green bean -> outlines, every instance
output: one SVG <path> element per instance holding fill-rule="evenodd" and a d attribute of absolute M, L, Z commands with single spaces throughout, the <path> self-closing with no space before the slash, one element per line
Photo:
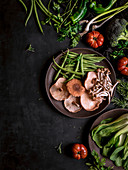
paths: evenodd
<path fill-rule="evenodd" d="M 43 30 L 39 20 L 38 13 L 37 12 L 35 0 L 34 1 L 34 8 L 35 14 L 39 28 L 40 28 L 41 33 L 43 33 Z"/>
<path fill-rule="evenodd" d="M 50 7 L 51 3 L 52 0 L 49 0 L 48 7 L 48 11 L 50 11 Z"/>
<path fill-rule="evenodd" d="M 27 6 L 25 4 L 22 0 L 19 0 L 19 1 L 23 6 L 27 14 Z"/>
<path fill-rule="evenodd" d="M 55 62 L 54 58 L 53 57 L 53 61 L 56 66 L 64 71 L 67 71 L 67 69 L 63 68 Z M 78 75 L 83 75 L 83 73 L 79 72 L 71 71 L 73 70 L 68 70 L 69 72 L 74 74 L 74 73 Z"/>
<path fill-rule="evenodd" d="M 81 79 L 81 76 L 75 75 L 74 78 L 79 79 Z"/>
<path fill-rule="evenodd" d="M 59 73 L 62 75 L 66 78 L 67 78 L 69 77 L 65 74 L 61 72 Z M 58 71 L 56 67 L 55 66 L 51 66 L 53 67 L 55 71 Z"/>
<path fill-rule="evenodd" d="M 31 0 L 31 6 L 30 11 L 25 23 L 25 26 L 27 26 L 27 24 L 32 14 L 34 2 L 35 1 Z"/>
<path fill-rule="evenodd" d="M 62 64 L 61 67 L 63 67 L 67 59 L 68 54 L 67 52 L 67 55 L 66 55 Z M 61 70 L 60 68 L 54 79 L 55 80 L 58 78 L 59 74 L 61 71 Z"/>
<path fill-rule="evenodd" d="M 89 57 L 91 56 L 87 57 L 87 55 L 85 58 L 83 54 L 83 58 L 90 60 L 95 60 L 100 61 L 104 59 L 106 58 L 104 57 L 98 56 L 94 57 L 96 56 L 93 56 Z"/>
<path fill-rule="evenodd" d="M 75 72 L 77 72 L 79 68 L 80 61 L 78 59 L 76 67 Z M 75 73 L 67 80 L 68 81 L 69 81 L 74 78 L 75 74 Z M 83 54 L 80 54 L 80 58 L 82 55 Z M 85 73 L 83 72 L 82 72 L 83 74 Z"/>
<path fill-rule="evenodd" d="M 84 73 L 83 66 L 83 54 L 81 57 L 81 72 Z"/>
<path fill-rule="evenodd" d="M 96 71 L 94 70 L 96 69 L 90 69 L 92 68 L 88 69 L 90 68 L 86 69 L 83 70 L 86 72 Z"/>

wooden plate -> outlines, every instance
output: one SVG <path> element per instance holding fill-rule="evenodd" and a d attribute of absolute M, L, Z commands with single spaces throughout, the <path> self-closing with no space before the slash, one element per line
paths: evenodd
<path fill-rule="evenodd" d="M 89 137 L 89 147 L 91 151 L 95 150 L 99 155 L 102 159 L 103 157 L 100 152 L 101 151 L 100 149 L 92 139 L 91 136 L 91 134 L 90 134 L 93 128 L 97 126 L 102 120 L 109 118 L 117 118 L 122 115 L 126 113 L 128 113 L 128 109 L 122 109 L 118 108 L 120 109 L 114 109 L 106 112 L 97 118 L 92 125 L 90 130 Z M 112 170 L 123 170 L 123 168 L 121 167 L 116 167 L 113 162 L 109 159 L 105 157 L 106 161 L 106 166 L 112 166 L 115 168 Z"/>
<path fill-rule="evenodd" d="M 98 109 L 94 111 L 87 111 L 83 109 L 80 111 L 76 113 L 71 113 L 64 108 L 63 102 L 57 101 L 51 97 L 49 90 L 52 84 L 53 84 L 53 80 L 56 73 L 56 72 L 53 68 L 54 63 L 52 62 L 49 67 L 46 74 L 45 85 L 47 94 L 49 99 L 53 105 L 58 111 L 67 116 L 74 118 L 86 118 L 94 116 L 98 114 L 104 110 L 108 105 L 108 101 L 106 100 L 104 100 Z M 116 77 L 115 72 L 110 62 L 106 59 L 104 59 L 99 63 L 97 64 L 102 65 L 110 70 L 111 72 L 110 78 L 111 78 L 113 84 L 117 83 L 116 82 Z M 70 51 L 78 53 L 89 54 L 93 53 L 103 57 L 103 55 L 97 52 L 87 48 L 72 48 L 74 49 L 70 49 Z M 64 54 L 62 53 L 56 57 L 55 60 L 58 64 L 60 60 L 60 57 Z M 113 94 L 114 96 L 114 93 Z"/>

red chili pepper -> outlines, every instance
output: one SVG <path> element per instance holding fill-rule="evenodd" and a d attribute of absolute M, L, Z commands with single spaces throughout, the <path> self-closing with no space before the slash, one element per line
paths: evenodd
<path fill-rule="evenodd" d="M 122 58 L 118 60 L 117 66 L 118 72 L 119 70 L 121 74 L 126 75 L 128 76 L 128 58 L 126 57 L 122 57 Z"/>
<path fill-rule="evenodd" d="M 82 144 L 74 144 L 72 148 L 73 156 L 74 158 L 78 160 L 82 158 L 83 159 L 87 157 L 87 152 L 88 154 L 87 148 Z"/>
<path fill-rule="evenodd" d="M 103 45 L 104 39 L 103 35 L 101 34 L 97 31 L 93 31 L 89 33 L 88 33 L 86 37 L 86 42 L 93 48 L 98 48 L 98 47 Z"/>

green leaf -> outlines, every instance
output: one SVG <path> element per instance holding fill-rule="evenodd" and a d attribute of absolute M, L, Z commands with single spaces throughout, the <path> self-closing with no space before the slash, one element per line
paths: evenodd
<path fill-rule="evenodd" d="M 30 44 L 27 50 L 27 51 L 34 52 L 35 52 L 35 49 L 30 45 L 32 44 Z"/>
<path fill-rule="evenodd" d="M 116 148 L 111 155 L 110 158 L 112 161 L 117 161 L 115 160 L 119 157 L 120 153 L 120 150 L 121 152 L 124 148 L 124 146 L 122 146 L 117 148 Z"/>
<path fill-rule="evenodd" d="M 58 153 L 61 154 L 62 154 L 62 142 L 57 146 L 59 147 L 55 147 Z"/>
<path fill-rule="evenodd" d="M 122 166 L 122 160 L 120 156 L 116 158 L 115 163 L 116 166 Z"/>

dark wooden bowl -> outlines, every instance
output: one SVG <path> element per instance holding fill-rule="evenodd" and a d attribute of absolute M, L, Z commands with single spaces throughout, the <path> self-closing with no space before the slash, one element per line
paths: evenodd
<path fill-rule="evenodd" d="M 100 106 L 97 110 L 91 111 L 87 111 L 83 109 L 80 111 L 76 113 L 71 113 L 64 108 L 63 102 L 57 101 L 51 97 L 49 90 L 52 84 L 53 84 L 53 80 L 56 73 L 56 71 L 51 66 L 55 64 L 52 62 L 49 67 L 46 75 L 45 84 L 47 94 L 49 99 L 53 105 L 58 111 L 67 116 L 74 118 L 86 118 L 94 116 L 98 114 L 104 110 L 109 104 L 108 105 L 108 100 L 104 100 L 100 105 Z M 103 65 L 104 67 L 109 68 L 109 69 L 111 72 L 110 78 L 111 78 L 113 84 L 117 83 L 116 82 L 116 75 L 114 70 L 110 62 L 106 59 L 105 59 L 98 63 L 99 65 Z M 74 48 L 69 50 L 72 51 L 81 54 L 79 53 L 88 54 L 93 53 L 98 55 L 99 56 L 103 56 L 103 55 L 97 52 L 87 48 Z M 58 64 L 60 60 L 60 57 L 64 54 L 62 53 L 56 57 L 55 60 Z M 113 95 L 114 97 L 114 92 Z"/>
<path fill-rule="evenodd" d="M 100 149 L 92 139 L 91 137 L 91 133 L 92 129 L 98 125 L 102 120 L 109 118 L 115 118 L 115 119 L 122 115 L 126 113 L 128 113 L 128 109 L 122 109 L 118 108 L 120 109 L 114 109 L 106 112 L 97 118 L 92 125 L 89 133 L 89 147 L 91 151 L 95 150 L 99 155 L 102 159 L 104 157 L 101 155 L 101 151 Z M 112 166 L 114 167 L 113 170 L 124 170 L 122 169 L 124 168 L 115 166 L 113 162 L 109 159 L 105 157 L 106 161 L 106 166 Z"/>

